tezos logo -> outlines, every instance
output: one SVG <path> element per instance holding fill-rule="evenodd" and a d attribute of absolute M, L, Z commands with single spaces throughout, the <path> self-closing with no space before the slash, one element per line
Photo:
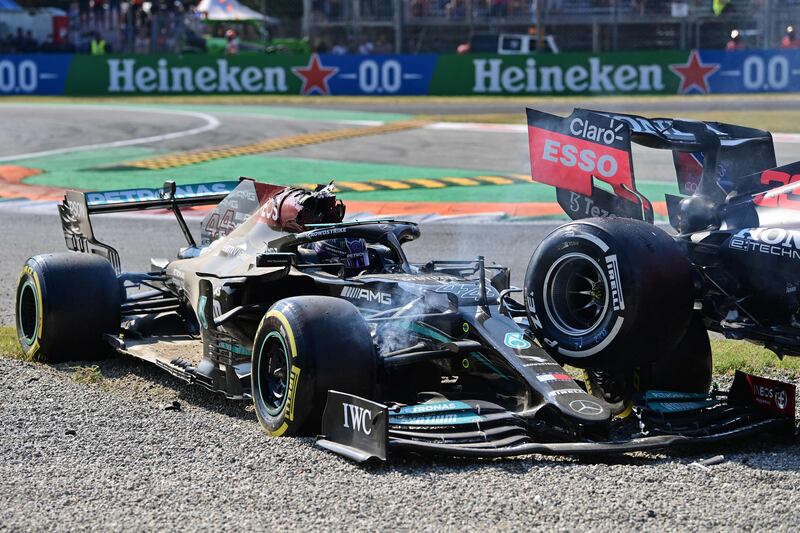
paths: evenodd
<path fill-rule="evenodd" d="M 343 427 L 352 430 L 361 432 L 365 435 L 370 435 L 372 431 L 372 413 L 367 409 L 353 404 L 343 403 Z"/>
<path fill-rule="evenodd" d="M 523 349 L 527 349 L 531 347 L 531 343 L 524 338 L 521 333 L 513 332 L 507 332 L 504 338 L 504 344 L 510 348 L 519 350 Z"/>

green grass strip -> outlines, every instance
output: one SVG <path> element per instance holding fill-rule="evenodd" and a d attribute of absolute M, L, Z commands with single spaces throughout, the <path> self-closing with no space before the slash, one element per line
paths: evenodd
<path fill-rule="evenodd" d="M 800 376 L 800 357 L 789 357 L 779 360 L 775 354 L 765 348 L 746 342 L 716 339 L 712 339 L 711 343 L 714 356 L 714 374 L 733 374 L 736 369 L 750 373 L 759 374 L 767 370 L 783 371 L 790 377 L 795 378 Z M 30 360 L 25 358 L 20 348 L 15 328 L 10 326 L 0 326 L 0 356 L 22 360 Z M 87 380 L 94 381 L 95 370 L 90 369 Z"/>

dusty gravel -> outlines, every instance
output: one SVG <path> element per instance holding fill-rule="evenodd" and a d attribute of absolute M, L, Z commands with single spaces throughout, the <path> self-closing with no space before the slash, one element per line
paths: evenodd
<path fill-rule="evenodd" d="M 250 407 L 186 385 L 142 364 L 121 358 L 99 363 L 102 380 L 91 385 L 76 383 L 70 366 L 49 367 L 0 358 L 0 480 L 0 529 L 19 531 L 52 530 L 242 530 L 310 527 L 316 529 L 449 529 L 732 530 L 796 530 L 800 520 L 800 456 L 796 447 L 749 441 L 737 447 L 719 447 L 675 455 L 641 454 L 604 461 L 533 458 L 491 461 L 469 461 L 398 457 L 386 464 L 360 467 L 315 448 L 310 439 L 269 439 L 261 433 Z M 690 463 L 722 452 L 727 461 L 704 470 Z M 163 410 L 172 400 L 180 402 L 180 411 Z"/>
<path fill-rule="evenodd" d="M 727 446 L 660 454 L 640 454 L 610 459 L 581 460 L 535 457 L 492 461 L 396 457 L 386 464 L 360 467 L 315 448 L 310 439 L 270 439 L 262 434 L 250 407 L 186 385 L 145 364 L 119 357 L 100 363 L 97 383 L 77 383 L 73 365 L 50 367 L 0 358 L 0 530 L 19 531 L 62 530 L 138 531 L 295 529 L 366 530 L 474 530 L 491 528 L 525 530 L 797 530 L 800 525 L 800 448 L 762 438 Z M 452 257 L 481 250 L 498 261 L 504 255 L 519 272 L 527 259 L 516 243 L 538 239 L 547 228 L 517 225 L 503 226 L 491 242 L 477 238 L 484 227 L 432 225 L 414 249 L 414 255 Z M 0 215 L 0 224 L 10 230 L 3 238 L 5 252 L 0 259 L 0 323 L 8 321 L 11 291 L 22 260 L 32 253 L 61 249 L 56 218 Z M 165 256 L 174 241 L 161 221 L 108 219 L 101 234 L 113 243 L 127 237 L 122 257 L 131 266 L 145 267 L 150 248 Z M 722 453 L 727 461 L 704 470 L 690 463 Z M 180 411 L 163 409 L 174 401 L 180 402 Z M 32 235 L 41 236 L 41 241 L 24 240 Z"/>

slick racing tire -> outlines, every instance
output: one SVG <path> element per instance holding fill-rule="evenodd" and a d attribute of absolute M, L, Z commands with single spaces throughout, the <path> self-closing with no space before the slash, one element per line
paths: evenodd
<path fill-rule="evenodd" d="M 712 382 L 712 353 L 708 333 L 701 315 L 696 314 L 692 319 L 683 337 L 674 349 L 668 354 L 640 371 L 641 390 L 663 390 L 693 393 L 708 393 Z"/>
<path fill-rule="evenodd" d="M 570 223 L 558 228 L 544 239 L 532 256 L 524 280 L 527 312 L 532 329 L 544 348 L 560 362 L 583 368 L 625 369 L 655 361 L 672 350 L 682 337 L 688 325 L 693 305 L 693 280 L 690 262 L 678 243 L 656 226 L 641 221 L 619 218 L 596 218 Z"/>
<path fill-rule="evenodd" d="M 121 288 L 112 265 L 105 259 L 99 256 L 75 252 L 36 255 L 27 260 L 20 275 L 16 292 L 15 322 L 19 341 L 24 355 L 36 361 L 51 363 L 94 358 L 108 352 L 108 345 L 103 342 L 103 334 L 117 334 L 120 324 Z"/>
<path fill-rule="evenodd" d="M 252 359 L 252 394 L 257 417 L 264 431 L 271 436 L 316 435 L 319 430 L 328 390 L 335 390 L 369 399 L 373 398 L 376 379 L 376 356 L 368 326 L 354 305 L 338 298 L 319 296 L 299 296 L 285 299 L 274 304 L 262 319 L 254 340 Z"/>
<path fill-rule="evenodd" d="M 712 354 L 708 334 L 701 315 L 695 315 L 691 320 L 689 326 L 684 335 L 673 350 L 654 363 L 644 365 L 636 369 L 627 369 L 616 372 L 586 370 L 587 392 L 607 402 L 614 416 L 626 417 L 631 413 L 632 401 L 636 395 L 652 390 L 692 393 L 709 393 L 712 381 Z"/>

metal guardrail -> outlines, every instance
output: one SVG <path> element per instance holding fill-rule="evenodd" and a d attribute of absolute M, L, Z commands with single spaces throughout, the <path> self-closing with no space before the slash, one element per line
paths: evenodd
<path fill-rule="evenodd" d="M 777 46 L 787 25 L 800 23 L 800 0 L 731 0 L 720 15 L 713 13 L 711 0 L 519 0 L 359 0 L 348 2 L 337 0 L 305 0 L 308 16 L 305 26 L 312 37 L 334 33 L 341 39 L 344 34 L 350 44 L 355 45 L 391 31 L 397 52 L 419 51 L 454 52 L 452 41 L 460 35 L 464 43 L 474 31 L 527 32 L 531 26 L 554 36 L 563 50 L 589 50 L 596 52 L 614 50 L 656 49 L 723 48 L 733 28 L 744 30 L 747 47 L 771 48 Z"/>

